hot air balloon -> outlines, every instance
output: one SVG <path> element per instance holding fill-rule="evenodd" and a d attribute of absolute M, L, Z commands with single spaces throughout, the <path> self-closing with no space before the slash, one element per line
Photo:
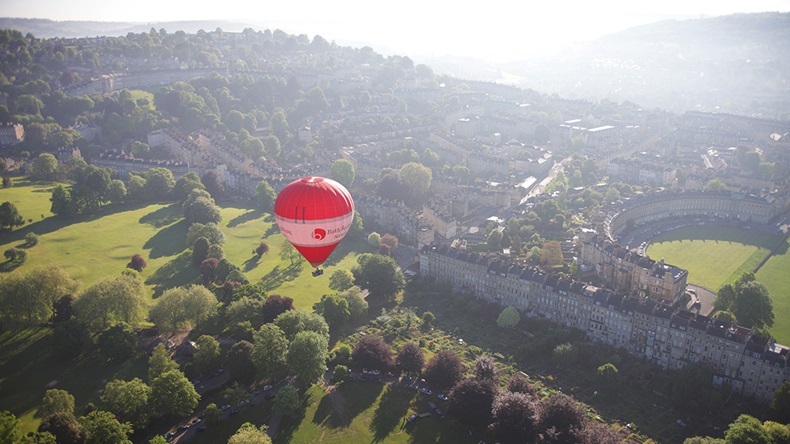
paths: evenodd
<path fill-rule="evenodd" d="M 290 183 L 278 193 L 274 206 L 275 221 L 282 233 L 315 269 L 312 276 L 319 276 L 324 272 L 318 267 L 324 262 L 347 233 L 353 221 L 354 215 L 354 202 L 348 190 L 336 181 L 321 177 L 305 177 Z"/>

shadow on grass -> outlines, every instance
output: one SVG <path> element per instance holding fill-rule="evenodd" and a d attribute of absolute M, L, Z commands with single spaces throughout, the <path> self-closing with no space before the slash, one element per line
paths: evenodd
<path fill-rule="evenodd" d="M 161 267 L 144 282 L 149 285 L 154 285 L 154 298 L 158 298 L 164 290 L 193 283 L 199 278 L 198 270 L 192 264 L 192 259 L 190 251 L 185 251 Z"/>
<path fill-rule="evenodd" d="M 296 414 L 285 417 L 282 418 L 280 425 L 272 442 L 279 444 L 282 443 L 291 443 L 294 434 L 299 426 L 304 421 L 306 414 L 307 406 L 312 402 L 312 398 L 316 394 L 309 394 L 308 396 L 304 396 L 301 407 Z"/>
<path fill-rule="evenodd" d="M 268 292 L 277 288 L 287 281 L 291 281 L 297 278 L 301 274 L 303 261 L 299 261 L 283 269 L 280 268 L 279 265 L 274 267 L 271 271 L 262 277 L 260 283 L 261 287 Z"/>
<path fill-rule="evenodd" d="M 232 228 L 242 224 L 259 218 L 266 215 L 260 210 L 252 209 L 234 218 L 228 222 L 227 227 Z"/>
<path fill-rule="evenodd" d="M 356 416 L 373 405 L 383 389 L 382 384 L 358 382 L 346 382 L 337 388 L 331 393 L 323 397 L 311 421 L 316 424 L 324 424 L 333 428 L 343 428 L 348 427 Z"/>
<path fill-rule="evenodd" d="M 253 256 L 246 260 L 243 264 L 243 271 L 248 272 L 256 268 L 261 257 L 256 254 L 253 255 Z"/>
<path fill-rule="evenodd" d="M 402 422 L 403 418 L 408 412 L 409 407 L 415 396 L 415 392 L 408 390 L 401 390 L 390 387 L 388 387 L 381 399 L 378 407 L 375 412 L 369 429 L 374 433 L 374 442 L 379 442 L 383 440 Z"/>
<path fill-rule="evenodd" d="M 165 227 L 165 226 L 170 225 L 183 218 L 182 210 L 179 205 L 173 204 L 154 211 L 143 216 L 139 219 L 139 223 L 151 225 L 157 228 Z"/>
<path fill-rule="evenodd" d="M 50 233 L 71 225 L 96 220 L 106 216 L 127 211 L 133 211 L 142 207 L 149 205 L 148 203 L 135 203 L 137 204 L 106 205 L 94 213 L 88 214 L 81 214 L 68 217 L 62 217 L 58 216 L 50 217 L 32 223 L 10 232 L 6 231 L 0 233 L 0 243 L 7 243 L 24 240 L 25 235 L 32 232 L 38 235 L 42 235 Z"/>
<path fill-rule="evenodd" d="M 145 243 L 143 249 L 150 249 L 149 258 L 155 258 L 167 256 L 172 256 L 186 250 L 186 234 L 188 230 L 188 225 L 187 221 L 182 219 L 178 222 L 160 230 Z"/>
<path fill-rule="evenodd" d="M 82 415 L 84 405 L 90 402 L 100 403 L 98 389 L 103 388 L 103 381 L 117 379 L 129 380 L 135 377 L 144 377 L 147 371 L 147 355 L 140 353 L 130 360 L 119 362 L 108 362 L 102 359 L 96 354 L 82 354 L 71 360 L 65 360 L 55 357 L 52 352 L 54 336 L 50 327 L 34 327 L 13 333 L 5 332 L 0 340 L 0 353 L 2 357 L 0 372 L 0 410 L 7 410 L 17 415 L 23 414 L 39 407 L 48 385 L 52 382 L 56 382 L 55 388 L 63 389 L 74 395 L 77 402 L 75 409 L 75 415 Z"/>
<path fill-rule="evenodd" d="M 0 263 L 0 273 L 2 273 L 9 272 L 14 270 L 23 264 L 23 262 L 15 261 L 6 261 L 2 263 Z"/>
<path fill-rule="evenodd" d="M 687 227 L 672 231 L 659 236 L 655 242 L 695 241 L 705 241 L 737 243 L 756 246 L 772 250 L 778 246 L 782 238 L 778 235 L 759 232 L 752 232 L 742 228 L 734 227 L 705 226 L 703 227 Z"/>

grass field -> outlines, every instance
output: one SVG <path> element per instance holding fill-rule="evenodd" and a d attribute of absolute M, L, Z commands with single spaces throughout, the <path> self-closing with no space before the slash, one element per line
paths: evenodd
<path fill-rule="evenodd" d="M 775 318 L 774 326 L 769 330 L 776 338 L 778 342 L 786 345 L 790 344 L 790 252 L 788 252 L 788 245 L 786 242 L 781 249 L 763 265 L 756 275 L 758 280 L 764 283 L 768 289 L 773 301 Z"/>
<path fill-rule="evenodd" d="M 683 227 L 656 237 L 648 248 L 647 254 L 653 259 L 664 258 L 667 263 L 687 269 L 689 273 L 688 282 L 701 285 L 715 291 L 725 284 L 732 282 L 744 272 L 751 271 L 783 240 L 782 236 L 744 230 L 736 227 L 706 226 Z M 774 304 L 775 324 L 771 331 L 778 341 L 785 344 L 790 344 L 790 257 L 785 246 L 783 253 L 769 260 L 757 274 L 757 278 L 767 286 Z"/>
<path fill-rule="evenodd" d="M 315 386 L 308 391 L 308 400 L 303 415 L 290 419 L 285 419 L 274 443 L 306 443 L 311 442 L 334 443 L 369 443 L 373 442 L 396 443 L 422 443 L 426 442 L 453 443 L 473 442 L 465 428 L 448 420 L 441 421 L 434 415 L 419 419 L 415 424 L 404 426 L 405 419 L 411 414 L 429 411 L 426 402 L 432 400 L 441 409 L 446 410 L 446 404 L 433 398 L 428 398 L 413 391 L 369 382 L 346 382 L 330 394 L 323 387 Z"/>
<path fill-rule="evenodd" d="M 61 360 L 49 353 L 41 352 L 50 350 L 53 337 L 51 327 L 31 328 L 15 334 L 6 332 L 0 335 L 0 411 L 7 410 L 12 411 L 22 422 L 23 431 L 35 430 L 41 418 L 34 417 L 46 390 L 46 386 L 56 380 L 56 387 L 67 391 L 75 397 L 76 414 L 81 414 L 83 408 L 88 402 L 99 403 L 99 389 L 103 388 L 106 381 L 118 378 L 128 380 L 137 377 L 145 378 L 147 371 L 147 356 L 141 354 L 137 359 L 118 365 L 94 357 L 86 356 L 73 361 Z"/>
<path fill-rule="evenodd" d="M 31 222 L 11 232 L 0 233 L 0 251 L 23 244 L 24 234 L 35 231 L 40 237 L 39 245 L 28 249 L 28 261 L 17 269 L 20 273 L 35 267 L 61 266 L 73 278 L 81 281 L 85 288 L 104 278 L 121 272 L 134 254 L 142 254 L 148 265 L 142 273 L 152 296 L 158 296 L 164 289 L 199 282 L 198 270 L 192 266 L 185 240 L 188 227 L 177 204 L 130 205 L 105 207 L 99 214 L 64 219 L 55 217 L 49 212 L 51 184 L 32 184 L 21 180 L 12 188 L 0 190 L 0 201 L 12 201 L 26 220 L 36 214 Z M 223 247 L 227 259 L 241 268 L 251 282 L 259 282 L 270 292 L 292 297 L 298 308 L 309 309 L 325 294 L 329 293 L 329 276 L 336 267 L 350 268 L 356 263 L 355 259 L 360 251 L 367 251 L 369 247 L 362 241 L 349 239 L 342 243 L 325 264 L 328 273 L 316 278 L 311 277 L 312 269 L 305 260 L 293 265 L 279 258 L 279 252 L 285 241 L 270 217 L 255 209 L 235 206 L 224 206 L 220 203 L 223 220 L 222 224 L 227 240 Z M 270 252 L 259 259 L 251 252 L 262 240 L 270 244 Z"/>

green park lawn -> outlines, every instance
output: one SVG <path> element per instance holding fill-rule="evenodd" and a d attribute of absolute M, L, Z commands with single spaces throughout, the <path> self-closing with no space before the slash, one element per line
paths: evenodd
<path fill-rule="evenodd" d="M 656 237 L 649 247 L 647 252 L 651 258 L 656 259 L 663 257 L 666 262 L 689 270 L 688 282 L 701 285 L 716 291 L 724 284 L 732 282 L 744 272 L 751 271 L 784 239 L 780 236 L 748 231 L 734 227 L 699 226 L 682 228 Z M 757 279 L 767 286 L 774 305 L 775 323 L 770 330 L 779 343 L 790 344 L 790 272 L 790 256 L 786 241 L 777 255 L 768 260 L 757 273 Z"/>
<path fill-rule="evenodd" d="M 398 443 L 422 443 L 426 442 L 455 443 L 473 442 L 467 433 L 467 429 L 448 419 L 440 420 L 434 415 L 420 419 L 414 424 L 403 426 L 410 414 L 428 412 L 427 401 L 432 401 L 446 412 L 446 404 L 433 398 L 429 398 L 410 390 L 387 386 L 371 382 L 346 382 L 330 393 L 321 386 L 313 386 L 307 393 L 306 407 L 300 416 L 284 419 L 279 432 L 275 438 L 275 443 L 306 443 L 311 442 L 334 443 L 366 443 L 375 442 Z"/>
<path fill-rule="evenodd" d="M 788 252 L 788 245 L 786 241 L 781 249 L 763 265 L 756 275 L 757 279 L 765 284 L 768 289 L 772 299 L 774 307 L 775 321 L 773 327 L 769 330 L 780 344 L 790 345 L 790 252 Z"/>
<path fill-rule="evenodd" d="M 121 272 L 134 254 L 141 254 L 148 263 L 142 274 L 152 296 L 156 297 L 167 288 L 200 282 L 198 271 L 192 264 L 185 240 L 188 227 L 177 204 L 126 205 L 105 207 L 97 214 L 64 219 L 56 217 L 49 212 L 51 184 L 42 185 L 19 181 L 15 187 L 0 190 L 0 201 L 11 200 L 26 220 L 35 214 L 33 221 L 13 231 L 0 233 L 0 251 L 22 245 L 24 234 L 35 231 L 40 237 L 40 244 L 28 249 L 28 260 L 14 272 L 23 272 L 34 267 L 61 267 L 73 278 L 82 282 L 84 288 L 104 278 Z M 241 268 L 250 281 L 261 283 L 269 293 L 276 293 L 293 298 L 298 308 L 309 309 L 325 294 L 330 292 L 328 286 L 330 273 L 338 267 L 351 268 L 359 251 L 367 251 L 365 242 L 345 240 L 325 264 L 327 273 L 314 279 L 310 274 L 312 269 L 306 261 L 301 260 L 294 264 L 280 259 L 279 252 L 285 241 L 270 217 L 255 209 L 220 205 L 223 220 L 222 225 L 227 241 L 223 246 L 226 259 Z M 259 259 L 251 252 L 262 240 L 269 244 L 271 251 Z"/>

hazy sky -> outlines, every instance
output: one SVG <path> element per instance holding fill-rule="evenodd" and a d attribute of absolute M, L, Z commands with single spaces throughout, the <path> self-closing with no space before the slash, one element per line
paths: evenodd
<path fill-rule="evenodd" d="M 55 20 L 87 20 L 149 22 L 214 19 L 239 21 L 312 37 L 317 34 L 341 44 L 368 44 L 379 52 L 409 55 L 466 55 L 499 61 L 514 60 L 555 50 L 576 42 L 590 39 L 638 25 L 669 18 L 680 19 L 731 14 L 741 12 L 790 11 L 790 0 L 665 0 L 650 3 L 632 0 L 582 0 L 517 2 L 500 0 L 465 2 L 441 0 L 403 0 L 387 3 L 368 0 L 222 0 L 218 1 L 128 0 L 115 1 L 97 0 L 0 0 L 0 16 L 12 17 L 45 18 Z"/>

